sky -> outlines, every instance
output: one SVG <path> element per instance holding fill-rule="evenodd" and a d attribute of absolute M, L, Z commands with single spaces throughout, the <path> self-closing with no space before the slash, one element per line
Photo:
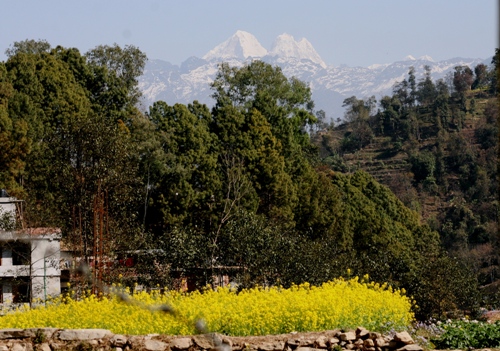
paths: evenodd
<path fill-rule="evenodd" d="M 239 29 L 254 35 L 268 51 L 277 36 L 284 33 L 291 34 L 296 40 L 307 38 L 327 65 L 367 66 L 377 63 L 389 63 L 401 60 L 409 54 L 417 58 L 427 54 L 437 61 L 458 57 L 485 59 L 492 56 L 498 44 L 498 0 L 341 0 L 245 0 L 197 0 L 162 0 L 89 0 L 81 1 L 59 0 L 36 1 L 16 0 L 3 0 L 0 18 L 0 62 L 7 59 L 4 53 L 14 42 L 29 39 L 45 39 L 53 46 L 76 47 L 83 53 L 99 45 L 134 45 L 147 54 L 149 59 L 161 59 L 177 65 L 192 56 L 201 57 L 217 45 L 229 38 Z"/>

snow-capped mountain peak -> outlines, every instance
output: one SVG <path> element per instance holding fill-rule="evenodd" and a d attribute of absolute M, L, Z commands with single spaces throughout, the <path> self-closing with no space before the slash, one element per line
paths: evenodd
<path fill-rule="evenodd" d="M 434 62 L 433 58 L 428 55 L 424 55 L 424 56 L 419 57 L 419 60 Z"/>
<path fill-rule="evenodd" d="M 240 67 L 253 58 L 260 58 L 263 62 L 280 67 L 286 77 L 295 77 L 307 83 L 311 89 L 316 108 L 324 110 L 330 116 L 340 118 L 344 115 L 345 110 L 342 106 L 345 99 L 352 96 L 363 98 L 374 96 L 378 99 L 391 94 L 395 83 L 403 81 L 407 77 L 410 67 L 414 66 L 416 79 L 421 79 L 425 74 L 425 66 L 430 66 L 433 80 L 442 79 L 457 66 L 475 67 L 479 63 L 490 65 L 491 59 L 454 58 L 437 62 L 428 56 L 422 56 L 417 59 L 411 55 L 394 63 L 374 64 L 368 67 L 352 67 L 345 65 L 327 67 L 309 42 L 305 38 L 297 42 L 290 34 L 282 34 L 276 40 L 271 51 L 264 49 L 254 36 L 244 31 L 238 31 L 230 38 L 210 51 L 202 58 L 190 57 L 179 66 L 160 60 L 148 60 L 144 73 L 139 79 L 139 87 L 143 93 L 145 107 L 149 106 L 156 101 L 162 100 L 170 104 L 181 103 L 187 104 L 195 100 L 212 106 L 214 102 L 212 98 L 211 85 L 217 73 L 219 62 L 226 62 L 235 67 Z"/>
<path fill-rule="evenodd" d="M 308 40 L 304 38 L 297 42 L 294 37 L 286 33 L 278 36 L 275 41 L 269 53 L 270 56 L 276 56 L 280 58 L 287 59 L 296 59 L 300 60 L 305 59 L 311 60 L 313 62 L 318 64 L 324 68 L 328 67 L 324 62 Z"/>
<path fill-rule="evenodd" d="M 252 34 L 244 31 L 238 30 L 235 34 L 222 43 L 218 45 L 203 56 L 203 59 L 208 61 L 217 60 L 237 59 L 258 58 L 266 55 L 267 51 Z"/>

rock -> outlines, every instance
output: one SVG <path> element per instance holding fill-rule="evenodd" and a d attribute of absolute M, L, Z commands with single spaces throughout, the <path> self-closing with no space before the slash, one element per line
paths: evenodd
<path fill-rule="evenodd" d="M 332 338 L 331 338 L 328 340 L 329 346 L 333 346 L 337 345 L 340 341 L 338 338 L 334 337 Z"/>
<path fill-rule="evenodd" d="M 356 330 L 356 334 L 358 338 L 363 339 L 363 340 L 368 338 L 370 334 L 370 332 L 366 329 L 362 327 L 358 327 Z"/>
<path fill-rule="evenodd" d="M 340 340 L 345 341 L 351 341 L 356 340 L 356 334 L 352 331 L 348 331 L 350 332 L 341 333 L 340 336 Z"/>
<path fill-rule="evenodd" d="M 273 343 L 274 347 L 274 350 L 278 350 L 280 351 L 285 349 L 285 342 L 283 341 L 277 341 L 279 342 L 275 342 Z"/>
<path fill-rule="evenodd" d="M 231 339 L 227 337 L 223 337 L 222 339 L 222 343 L 227 345 L 232 348 L 233 344 L 233 343 Z"/>
<path fill-rule="evenodd" d="M 394 349 L 398 347 L 398 341 L 397 341 L 393 339 L 394 340 L 391 340 L 388 345 L 388 346 L 390 349 Z"/>
<path fill-rule="evenodd" d="M 245 348 L 246 347 L 246 343 L 244 341 L 240 340 L 231 340 L 231 344 L 232 350 L 241 350 Z"/>
<path fill-rule="evenodd" d="M 293 350 L 300 346 L 304 344 L 302 340 L 300 339 L 289 339 L 286 341 L 286 345 L 290 347 Z"/>
<path fill-rule="evenodd" d="M 196 345 L 203 349 L 205 349 L 209 350 L 215 348 L 222 343 L 222 340 L 218 333 L 212 333 L 210 334 L 206 334 L 196 335 L 192 337 L 193 340 Z"/>
<path fill-rule="evenodd" d="M 262 351 L 274 351 L 275 349 L 273 343 L 269 342 L 262 342 L 264 343 L 260 343 L 254 346 L 257 350 Z"/>
<path fill-rule="evenodd" d="M 407 345 L 410 344 L 414 344 L 414 341 L 408 332 L 404 331 L 399 333 L 398 333 L 394 336 L 394 340 L 398 342 L 400 342 Z"/>
<path fill-rule="evenodd" d="M 9 329 L 1 329 L 0 332 L 0 339 L 20 339 L 31 338 L 35 336 L 34 332 L 28 329 L 18 329 L 13 328 Z"/>
<path fill-rule="evenodd" d="M 382 334 L 381 333 L 371 332 L 369 334 L 369 338 L 372 339 L 376 339 L 382 337 Z"/>
<path fill-rule="evenodd" d="M 423 351 L 423 348 L 420 346 L 416 344 L 408 344 L 402 347 L 397 349 L 397 351 Z"/>
<path fill-rule="evenodd" d="M 186 350 L 193 346 L 193 342 L 191 338 L 185 337 L 181 338 L 175 338 L 170 341 L 170 347 L 174 350 Z"/>
<path fill-rule="evenodd" d="M 363 347 L 364 341 L 361 339 L 357 339 L 354 343 L 354 344 L 357 348 L 361 348 L 362 345 Z"/>
<path fill-rule="evenodd" d="M 144 348 L 149 351 L 165 351 L 168 345 L 164 342 L 157 340 L 145 340 L 144 344 Z"/>
<path fill-rule="evenodd" d="M 128 340 L 126 336 L 118 334 L 115 334 L 110 340 L 111 346 L 116 348 L 117 347 L 123 348 L 127 344 Z"/>
<path fill-rule="evenodd" d="M 363 344 L 365 348 L 370 348 L 375 346 L 374 341 L 371 339 L 366 339 L 365 341 L 364 339 L 364 344 Z"/>
<path fill-rule="evenodd" d="M 320 336 L 315 340 L 314 345 L 315 348 L 323 349 L 327 349 L 328 348 L 327 341 L 328 343 L 328 339 L 327 337 L 323 335 L 324 336 Z"/>
<path fill-rule="evenodd" d="M 141 336 L 130 336 L 128 342 L 132 350 L 141 349 L 143 344 L 144 344 L 145 338 Z"/>
<path fill-rule="evenodd" d="M 56 337 L 60 340 L 67 341 L 80 341 L 87 340 L 100 339 L 114 335 L 109 330 L 101 329 L 81 329 L 71 330 L 67 330 L 63 330 L 58 333 Z"/>
<path fill-rule="evenodd" d="M 382 337 L 379 337 L 374 340 L 375 345 L 378 347 L 385 347 L 389 345 L 387 341 Z"/>
<path fill-rule="evenodd" d="M 59 330 L 58 328 L 30 328 L 25 330 L 31 332 L 35 335 L 35 338 L 39 338 L 41 337 L 46 339 L 44 340 L 48 340 L 52 338 L 55 332 Z"/>
<path fill-rule="evenodd" d="M 6 345 L 0 345 L 0 351 L 9 351 L 9 347 Z"/>
<path fill-rule="evenodd" d="M 37 344 L 36 349 L 38 351 L 51 351 L 50 345 L 47 343 L 42 343 L 38 345 Z"/>
<path fill-rule="evenodd" d="M 11 348 L 11 351 L 27 351 L 32 350 L 32 346 L 31 343 L 29 344 L 27 344 L 23 342 L 17 342 L 13 344 Z M 29 347 L 27 346 L 29 345 Z"/>
<path fill-rule="evenodd" d="M 355 347 L 355 345 L 353 344 L 347 344 L 346 346 L 345 344 L 345 349 L 349 350 L 353 350 Z"/>
<path fill-rule="evenodd" d="M 51 349 L 55 351 L 60 350 L 62 350 L 64 348 L 66 348 L 64 347 L 66 346 L 61 343 L 54 342 L 50 342 L 49 345 Z"/>
<path fill-rule="evenodd" d="M 243 348 L 234 348 L 231 350 L 236 351 L 258 351 L 255 347 L 255 345 L 253 344 L 251 345 L 247 343 L 244 343 Z M 215 349 L 211 350 L 209 351 L 218 351 Z"/>
<path fill-rule="evenodd" d="M 319 350 L 311 347 L 299 347 L 295 350 L 298 351 L 314 351 Z"/>

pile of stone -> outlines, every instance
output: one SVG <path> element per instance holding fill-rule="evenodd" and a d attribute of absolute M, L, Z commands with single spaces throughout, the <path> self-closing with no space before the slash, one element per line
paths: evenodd
<path fill-rule="evenodd" d="M 336 330 L 323 332 L 319 335 L 316 333 L 309 333 L 298 337 L 294 337 L 294 333 L 288 334 L 284 334 L 284 339 L 280 342 L 271 344 L 267 343 L 257 343 L 245 345 L 245 348 L 241 348 L 241 345 L 232 344 L 232 350 L 237 351 L 247 349 L 259 351 L 322 351 L 326 350 L 335 351 L 345 350 L 362 351 L 421 351 L 424 349 L 415 343 L 411 336 L 406 332 L 397 333 L 393 336 L 383 335 L 381 333 L 371 332 L 364 328 L 359 327 L 354 331 L 342 331 Z"/>
<path fill-rule="evenodd" d="M 415 343 L 407 331 L 396 333 L 393 337 L 386 335 L 382 335 L 381 333 L 371 332 L 364 328 L 358 327 L 356 331 L 340 332 L 336 332 L 334 337 L 329 339 L 325 337 L 321 337 L 316 340 L 314 344 L 315 348 L 322 349 L 334 349 L 371 351 L 389 351 L 393 350 L 400 351 L 421 351 L 424 349 Z"/>
<path fill-rule="evenodd" d="M 359 326 L 355 331 L 342 331 L 338 330 L 308 333 L 293 333 L 269 336 L 251 337 L 228 337 L 216 333 L 190 336 L 169 336 L 156 334 L 143 336 L 132 336 L 113 334 L 109 330 L 97 329 L 63 330 L 52 328 L 15 329 L 6 329 L 0 330 L 0 351 L 63 351 L 67 350 L 128 351 L 140 350 L 155 351 L 326 351 L 339 351 L 343 350 L 366 351 L 423 351 L 422 347 L 416 344 L 407 332 L 396 333 L 392 336 L 371 332 Z"/>

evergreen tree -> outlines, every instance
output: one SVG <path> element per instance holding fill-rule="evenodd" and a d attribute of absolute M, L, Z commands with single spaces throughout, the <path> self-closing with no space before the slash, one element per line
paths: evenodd
<path fill-rule="evenodd" d="M 431 75 L 431 68 L 427 65 L 424 66 L 425 72 L 424 78 L 418 83 L 417 98 L 418 102 L 422 107 L 426 107 L 432 104 L 432 102 L 436 99 L 437 93 L 436 88 L 432 80 Z"/>

